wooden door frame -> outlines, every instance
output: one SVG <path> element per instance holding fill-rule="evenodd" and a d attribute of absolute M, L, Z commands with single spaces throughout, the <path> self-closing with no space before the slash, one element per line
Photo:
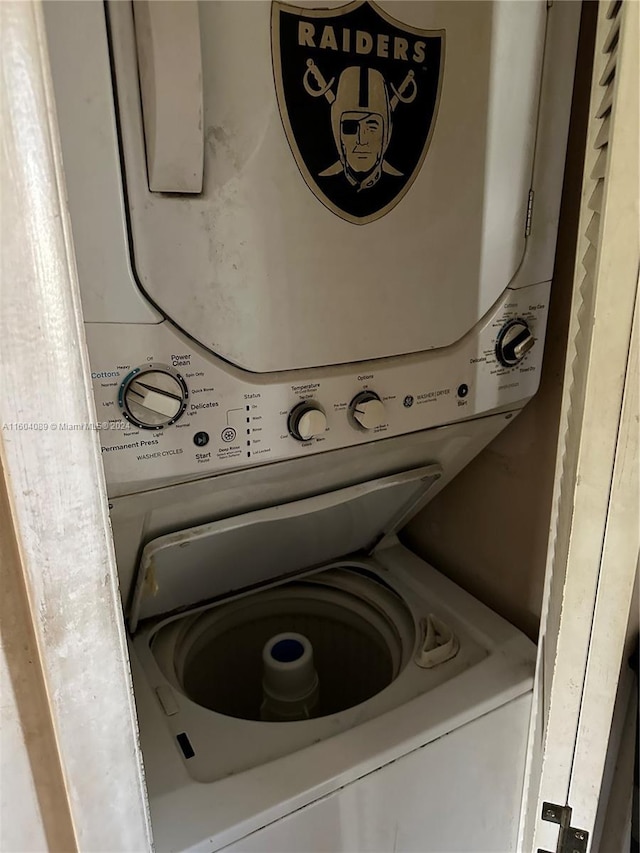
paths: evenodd
<path fill-rule="evenodd" d="M 2 159 L 3 275 L 0 297 L 0 331 L 3 429 L 0 446 L 19 569 L 15 589 L 30 616 L 31 635 L 57 761 L 52 764 L 67 807 L 68 828 L 79 850 L 143 850 L 151 844 L 141 759 L 97 431 L 76 274 L 41 7 L 39 3 L 2 2 Z M 603 567 L 616 530 L 614 489 L 633 489 L 620 466 L 622 411 L 638 267 L 631 271 L 634 243 L 623 221 L 610 221 L 593 292 L 595 310 L 585 319 L 586 290 L 579 286 L 574 294 L 557 471 L 547 589 L 540 648 L 539 711 L 532 726 L 533 759 L 529 769 L 522 849 L 531 850 L 533 835 L 542 843 L 538 815 L 541 798 L 561 802 L 579 795 L 570 771 L 581 754 L 579 737 L 592 737 L 593 767 L 602 762 L 609 709 L 603 702 L 599 726 L 586 729 L 585 700 L 593 707 L 599 672 L 586 659 L 613 666 L 618 647 L 617 634 L 596 649 L 607 607 L 627 605 L 624 576 L 607 592 L 603 586 L 612 576 Z M 634 213 L 621 165 L 610 166 L 610 208 Z M 40 799 L 40 820 L 48 820 L 44 794 Z M 629 402 L 627 422 L 633 427 L 633 402 Z M 574 660 L 583 669 L 574 684 Z M 589 799 L 583 797 L 584 819 L 588 820 Z M 29 752 L 34 769 L 42 756 Z"/>
<path fill-rule="evenodd" d="M 2 278 L 0 294 L 0 380 L 2 384 L 0 446 L 6 500 L 3 504 L 3 597 L 10 594 L 24 617 L 4 620 L 2 636 L 4 695 L 11 698 L 12 721 L 24 732 L 25 763 L 32 773 L 29 802 L 3 777 L 3 822 L 39 822 L 50 849 L 149 851 L 150 833 L 137 727 L 88 362 L 41 3 L 2 2 L 0 37 L 2 109 Z M 31 676 L 35 689 L 26 693 L 21 682 Z"/>
<path fill-rule="evenodd" d="M 571 824 L 588 832 L 590 850 L 631 601 L 639 543 L 637 319 L 632 339 L 640 259 L 638 201 L 638 4 L 632 0 L 599 3 L 580 221 L 559 436 L 533 714 L 520 843 L 521 851 L 556 850 L 558 825 L 540 819 L 543 801 L 572 807 Z M 615 79 L 607 70 L 616 50 Z M 606 157 L 601 157 L 603 135 L 609 139 Z"/>

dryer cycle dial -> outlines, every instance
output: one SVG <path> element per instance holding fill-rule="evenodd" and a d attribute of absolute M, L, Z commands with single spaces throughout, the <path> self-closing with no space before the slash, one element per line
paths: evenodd
<path fill-rule="evenodd" d="M 289 413 L 288 422 L 288 428 L 291 435 L 299 441 L 306 441 L 325 432 L 327 421 L 325 413 L 315 401 L 311 400 L 300 403 Z"/>
<path fill-rule="evenodd" d="M 535 344 L 535 339 L 527 322 L 521 319 L 516 319 L 508 322 L 501 330 L 496 341 L 496 354 L 499 361 L 504 366 L 511 367 L 518 364 Z"/>
<path fill-rule="evenodd" d="M 136 426 L 145 429 L 156 430 L 175 423 L 184 413 L 188 396 L 188 389 L 182 376 L 166 365 L 151 364 L 134 369 L 125 379 L 120 389 L 118 401 L 124 417 Z"/>

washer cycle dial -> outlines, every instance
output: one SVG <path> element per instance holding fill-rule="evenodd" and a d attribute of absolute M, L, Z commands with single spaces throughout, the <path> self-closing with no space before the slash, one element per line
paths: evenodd
<path fill-rule="evenodd" d="M 326 416 L 324 412 L 316 402 L 311 400 L 299 404 L 289 413 L 288 422 L 289 431 L 298 441 L 306 441 L 325 432 L 327 423 Z"/>
<path fill-rule="evenodd" d="M 160 429 L 176 422 L 184 413 L 188 396 L 188 390 L 185 382 L 181 375 L 165 365 L 151 364 L 137 368 L 128 375 L 121 386 L 119 394 L 119 404 L 126 419 L 142 429 Z"/>
<path fill-rule="evenodd" d="M 509 322 L 501 329 L 496 342 L 496 355 L 501 364 L 508 367 L 517 365 L 535 344 L 535 339 L 528 324 L 523 319 L 516 319 Z"/>
<path fill-rule="evenodd" d="M 351 402 L 348 410 L 358 426 L 365 430 L 371 430 L 383 425 L 387 422 L 384 405 L 376 393 L 366 391 L 357 395 Z"/>

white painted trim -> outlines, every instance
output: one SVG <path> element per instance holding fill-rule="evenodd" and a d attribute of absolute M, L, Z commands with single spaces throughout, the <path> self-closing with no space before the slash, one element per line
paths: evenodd
<path fill-rule="evenodd" d="M 0 38 L 2 105 L 2 288 L 0 294 L 0 377 L 2 384 L 0 445 L 30 611 L 77 848 L 84 851 L 144 851 L 151 845 L 137 730 L 97 432 L 85 427 L 95 422 L 83 328 L 42 13 L 40 3 L 6 2 L 0 4 L 2 23 Z M 76 429 L 61 429 L 60 424 L 72 424 Z"/>
<path fill-rule="evenodd" d="M 605 92 L 599 82 L 609 57 L 602 49 L 613 24 L 607 16 L 614 4 L 600 2 L 573 299 L 565 375 L 538 668 L 537 713 L 532 726 L 531 748 L 533 757 L 529 771 L 521 850 L 555 849 L 559 827 L 539 819 L 543 800 L 576 808 L 571 823 L 592 834 L 632 590 L 638 539 L 637 427 L 632 411 L 637 405 L 637 378 L 629 361 L 632 321 L 638 281 L 638 81 L 637 58 L 638 3 L 624 0 L 618 53 L 606 175 L 599 211 L 602 220 L 593 222 L 593 193 L 598 180 L 591 175 L 600 153 L 594 145 L 603 123 L 595 117 Z"/>
<path fill-rule="evenodd" d="M 638 718 L 638 680 L 625 660 L 621 673 L 607 754 L 606 765 L 598 808 L 598 815 L 593 836 L 592 853 L 629 853 L 632 816 L 633 811 L 634 763 L 636 751 L 636 722 Z"/>
<path fill-rule="evenodd" d="M 586 675 L 570 784 L 569 797 L 575 826 L 583 826 L 592 823 L 594 804 L 598 802 L 608 749 L 610 724 L 613 714 L 620 668 L 615 661 L 622 661 L 640 544 L 639 455 L 638 429 L 640 388 L 638 381 L 640 318 L 636 303 L 631 352 L 628 365 L 607 521 L 598 581 L 598 589 L 590 642 Z"/>

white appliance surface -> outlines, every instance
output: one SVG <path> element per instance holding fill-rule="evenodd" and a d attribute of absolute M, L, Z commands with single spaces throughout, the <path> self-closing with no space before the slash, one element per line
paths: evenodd
<path fill-rule="evenodd" d="M 516 849 L 517 819 L 522 793 L 530 694 L 525 694 L 420 748 L 412 751 L 315 802 L 224 848 L 225 853 L 342 853 L 425 853 L 430 850 L 439 853 L 511 853 Z"/>
<path fill-rule="evenodd" d="M 322 4 L 335 13 L 334 31 L 354 29 L 350 47 L 321 44 L 322 21 L 312 17 L 319 38 L 294 59 L 293 105 L 288 111 L 276 97 L 280 45 L 270 42 L 280 16 L 293 7 L 265 2 L 199 4 L 203 110 L 204 184 L 201 194 L 151 192 L 149 188 L 136 45 L 141 25 L 127 2 L 108 5 L 118 97 L 134 264 L 141 287 L 166 317 L 209 350 L 248 370 L 265 372 L 324 366 L 424 351 L 455 343 L 479 321 L 509 284 L 524 256 L 528 196 L 531 185 L 547 11 L 541 2 L 405 2 Z M 410 70 L 418 84 L 417 104 L 431 74 L 440 74 L 440 93 L 425 159 L 408 191 L 388 213 L 367 224 L 353 224 L 320 201 L 306 184 L 284 130 L 294 112 L 316 102 L 302 82 L 309 62 L 322 73 L 328 62 L 385 75 L 389 97 Z M 373 39 L 387 27 L 408 28 L 407 40 L 442 38 L 441 69 L 432 68 L 429 47 L 403 60 L 383 56 L 385 49 L 358 51 L 356 24 L 349 16 L 366 15 L 364 26 Z M 388 153 L 395 171 L 420 123 L 411 117 L 410 88 L 395 109 Z M 329 103 L 316 114 L 318 140 L 330 126 Z M 332 141 L 324 156 L 329 166 L 337 157 Z M 188 42 L 182 47 L 190 63 L 194 51 Z M 300 45 L 283 45 L 284 59 Z M 361 188 L 361 198 L 375 190 Z"/>
<path fill-rule="evenodd" d="M 506 408 L 519 408 L 537 391 L 542 361 L 550 282 L 506 292 L 478 327 L 451 347 L 425 354 L 290 374 L 251 375 L 213 358 L 170 325 L 131 325 L 89 324 L 86 331 L 92 354 L 92 370 L 105 471 L 112 495 L 126 493 L 143 483 L 148 488 L 163 482 L 181 480 L 346 447 L 446 424 Z M 154 366 L 179 378 L 184 399 L 178 418 L 170 425 L 149 431 L 125 419 L 122 389 L 136 373 Z M 502 365 L 496 357 L 496 342 L 502 328 L 519 317 L 527 322 L 536 344 L 515 367 Z M 307 402 L 319 408 L 327 419 L 321 433 L 304 441 L 295 440 L 288 428 L 288 416 L 295 406 Z M 383 405 L 383 415 L 375 428 L 364 430 L 350 418 L 350 402 L 364 390 L 376 393 Z"/>
<path fill-rule="evenodd" d="M 149 624 L 136 634 L 131 653 L 156 850 L 174 851 L 255 850 L 386 850 L 395 836 L 397 850 L 443 851 L 513 850 L 515 843 L 519 792 L 521 788 L 535 653 L 534 646 L 520 633 L 399 544 L 377 549 L 372 558 L 354 563 L 379 575 L 406 601 L 416 624 L 428 613 L 449 624 L 461 643 L 458 655 L 431 669 L 421 669 L 412 660 L 424 637 L 418 629 L 410 660 L 392 684 L 359 706 L 329 717 L 287 724 L 253 722 L 217 714 L 191 702 L 163 673 L 148 644 L 163 622 Z M 186 759 L 176 737 L 186 735 L 195 757 Z M 223 776 L 226 765 L 245 769 Z M 460 803 L 464 803 L 468 820 L 461 820 Z M 376 819 L 366 819 L 371 808 L 378 810 Z M 501 808 L 488 809 L 490 800 Z"/>

